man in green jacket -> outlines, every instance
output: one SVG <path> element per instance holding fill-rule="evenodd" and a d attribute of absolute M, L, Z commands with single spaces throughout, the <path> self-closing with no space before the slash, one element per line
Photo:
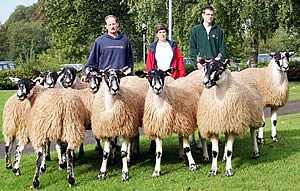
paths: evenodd
<path fill-rule="evenodd" d="M 197 60 L 197 56 L 199 56 L 205 59 L 216 58 L 220 52 L 221 56 L 222 54 L 221 60 L 225 60 L 227 57 L 224 34 L 220 27 L 214 22 L 214 18 L 215 14 L 214 8 L 211 6 L 207 6 L 203 8 L 202 15 L 203 21 L 199 24 L 193 27 L 191 32 L 190 41 L 190 51 L 189 49 L 190 56 L 194 63 L 196 64 Z"/>

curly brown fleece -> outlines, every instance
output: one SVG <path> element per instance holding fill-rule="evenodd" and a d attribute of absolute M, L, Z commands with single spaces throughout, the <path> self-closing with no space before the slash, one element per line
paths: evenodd
<path fill-rule="evenodd" d="M 214 90 L 218 87 L 215 86 L 210 89 L 204 89 L 198 103 L 197 120 L 198 127 L 200 132 L 203 137 L 207 138 L 218 135 L 221 133 L 230 133 L 242 137 L 248 128 L 259 128 L 262 124 L 263 105 L 263 101 L 257 89 L 251 89 L 251 85 L 243 85 L 244 81 L 240 80 L 237 78 L 233 78 L 231 74 L 229 73 L 226 80 L 222 83 L 226 83 L 227 87 L 226 93 L 222 99 L 217 99 L 216 90 Z"/>
<path fill-rule="evenodd" d="M 37 96 L 30 111 L 28 123 L 30 139 L 32 144 L 35 149 L 40 146 L 45 145 L 47 141 L 60 141 L 68 143 L 68 146 L 72 149 L 78 146 L 83 142 L 84 138 L 86 119 L 87 119 L 86 112 L 81 111 L 85 108 L 80 97 L 74 94 L 73 91 L 66 89 L 48 89 Z"/>
<path fill-rule="evenodd" d="M 271 61 L 268 67 L 262 68 L 249 68 L 241 71 L 241 72 L 244 76 L 248 76 L 253 78 L 256 80 L 260 90 L 263 97 L 265 107 L 274 107 L 272 106 L 280 107 L 284 106 L 287 103 L 288 99 L 288 91 L 289 93 L 288 84 L 288 80 L 287 75 L 285 72 L 281 72 L 281 80 L 283 80 L 279 82 L 280 79 L 276 79 L 273 72 L 275 69 L 275 73 L 277 69 L 273 68 Z"/>

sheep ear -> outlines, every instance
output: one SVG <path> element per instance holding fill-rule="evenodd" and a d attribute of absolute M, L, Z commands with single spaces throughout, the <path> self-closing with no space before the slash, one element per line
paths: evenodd
<path fill-rule="evenodd" d="M 132 68 L 128 66 L 125 66 L 122 70 L 121 68 L 121 72 L 126 76 L 132 73 Z"/>
<path fill-rule="evenodd" d="M 135 75 L 141 78 L 145 78 L 146 77 L 146 73 L 143 71 L 137 71 L 136 70 Z"/>
<path fill-rule="evenodd" d="M 169 69 L 165 71 L 165 76 L 170 76 L 175 72 L 175 68 L 169 68 Z"/>
<path fill-rule="evenodd" d="M 220 52 L 215 59 L 216 60 L 218 61 L 221 60 L 222 54 Z"/>
<path fill-rule="evenodd" d="M 230 59 L 226 59 L 223 64 L 225 68 L 229 66 L 230 64 Z"/>
<path fill-rule="evenodd" d="M 36 77 L 43 75 L 41 72 L 35 69 L 33 69 L 32 72 L 32 74 Z"/>
<path fill-rule="evenodd" d="M 289 56 L 290 57 L 296 53 L 294 52 L 287 52 Z"/>
<path fill-rule="evenodd" d="M 9 77 L 10 80 L 16 84 L 17 84 L 20 79 L 18 78 Z"/>
<path fill-rule="evenodd" d="M 39 82 L 40 84 L 43 83 L 43 78 L 42 77 L 38 77 L 33 80 L 34 83 Z"/>
<path fill-rule="evenodd" d="M 274 57 L 276 53 L 275 52 L 271 52 L 270 54 L 269 52 L 269 56 L 271 56 L 273 58 Z"/>
<path fill-rule="evenodd" d="M 91 68 L 90 67 L 86 67 L 88 68 L 85 68 L 85 73 L 86 75 L 90 73 L 91 72 Z"/>

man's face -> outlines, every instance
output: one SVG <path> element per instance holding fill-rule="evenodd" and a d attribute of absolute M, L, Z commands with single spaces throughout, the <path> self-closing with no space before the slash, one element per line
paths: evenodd
<path fill-rule="evenodd" d="M 214 16 L 214 12 L 212 10 L 208 9 L 207 8 L 204 12 L 203 14 L 202 12 L 202 16 L 204 20 L 204 22 L 205 22 L 209 24 L 211 24 L 213 22 Z"/>
<path fill-rule="evenodd" d="M 162 29 L 164 30 L 160 30 L 157 32 L 157 36 L 159 40 L 160 41 L 166 41 L 167 37 L 167 33 L 166 30 Z"/>
<path fill-rule="evenodd" d="M 106 24 L 105 26 L 109 34 L 116 34 L 118 30 L 118 24 L 115 19 L 114 17 L 110 17 L 106 19 Z"/>

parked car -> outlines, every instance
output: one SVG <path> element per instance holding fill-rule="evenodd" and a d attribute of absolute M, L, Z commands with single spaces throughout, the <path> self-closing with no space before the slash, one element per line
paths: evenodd
<path fill-rule="evenodd" d="M 16 69 L 16 64 L 12 61 L 0 61 L 0 71 L 7 70 L 12 70 Z"/>
<path fill-rule="evenodd" d="M 268 62 L 273 58 L 267 54 L 263 53 L 265 54 L 258 54 L 258 62 Z"/>
<path fill-rule="evenodd" d="M 192 59 L 190 58 L 183 58 L 184 64 L 193 64 Z"/>
<path fill-rule="evenodd" d="M 68 67 L 72 67 L 78 70 L 82 70 L 84 67 L 84 65 L 82 64 L 64 64 L 60 66 L 63 68 Z"/>

